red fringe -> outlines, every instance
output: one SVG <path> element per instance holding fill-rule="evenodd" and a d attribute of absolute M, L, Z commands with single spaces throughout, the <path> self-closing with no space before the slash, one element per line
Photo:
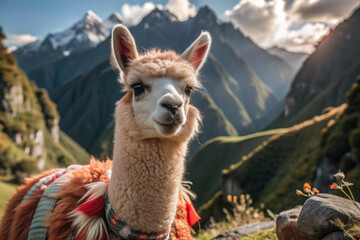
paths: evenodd
<path fill-rule="evenodd" d="M 102 215 L 104 211 L 105 200 L 104 197 L 100 196 L 100 197 L 95 198 L 87 202 L 86 202 L 78 207 L 77 210 L 80 211 L 86 215 L 87 216 L 92 217 L 96 216 L 97 217 L 103 216 Z"/>
<path fill-rule="evenodd" d="M 186 204 L 187 217 L 188 223 L 191 227 L 192 226 L 200 220 L 201 218 L 196 211 L 192 203 L 187 201 L 188 200 L 185 200 Z"/>

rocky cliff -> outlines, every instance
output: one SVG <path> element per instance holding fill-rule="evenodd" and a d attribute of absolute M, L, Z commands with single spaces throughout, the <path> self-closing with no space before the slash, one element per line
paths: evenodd
<path fill-rule="evenodd" d="M 0 174 L 8 174 L 10 170 L 20 178 L 30 173 L 47 168 L 64 165 L 71 163 L 86 162 L 88 157 L 86 152 L 82 149 L 74 142 L 66 136 L 62 139 L 59 124 L 60 118 L 55 105 L 50 99 L 45 89 L 38 89 L 35 83 L 29 81 L 24 73 L 18 68 L 16 58 L 9 52 L 0 41 Z M 63 146 L 64 141 L 73 144 L 75 148 L 67 149 Z M 1 40 L 4 38 L 4 34 L 0 34 Z M 76 155 L 79 159 L 74 158 Z"/>

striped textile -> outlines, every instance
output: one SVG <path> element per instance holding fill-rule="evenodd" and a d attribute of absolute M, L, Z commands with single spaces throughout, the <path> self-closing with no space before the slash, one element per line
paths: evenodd
<path fill-rule="evenodd" d="M 58 178 L 52 183 L 49 186 L 45 191 L 43 195 L 46 196 L 41 198 L 38 204 L 33 218 L 31 224 L 28 236 L 28 240 L 45 240 L 47 237 L 48 227 L 45 223 L 46 219 L 52 210 L 54 206 L 58 199 L 50 196 L 57 193 L 58 193 L 60 189 L 60 185 L 62 181 L 68 177 L 66 174 Z"/>
<path fill-rule="evenodd" d="M 166 240 L 170 239 L 170 226 L 165 230 L 161 232 L 157 232 L 147 233 L 144 232 L 131 230 L 128 225 L 124 222 L 120 220 L 118 216 L 115 213 L 111 206 L 107 195 L 106 194 L 105 201 L 105 215 L 108 226 L 112 232 L 116 234 L 120 239 L 125 240 Z"/>
<path fill-rule="evenodd" d="M 54 173 L 49 175 L 42 178 L 35 184 L 32 187 L 27 193 L 23 199 L 21 203 L 23 203 L 27 201 L 33 194 L 41 185 L 47 185 L 56 178 L 62 175 L 67 170 L 65 169 L 60 169 L 60 170 Z"/>

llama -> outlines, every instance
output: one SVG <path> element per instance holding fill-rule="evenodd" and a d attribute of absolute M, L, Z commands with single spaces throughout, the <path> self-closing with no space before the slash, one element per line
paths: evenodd
<path fill-rule="evenodd" d="M 211 42 L 211 36 L 204 31 L 181 56 L 172 51 L 151 50 L 141 55 L 138 54 L 134 38 L 124 25 L 116 25 L 112 32 L 112 62 L 121 73 L 120 80 L 126 92 L 125 96 L 116 103 L 113 161 L 101 162 L 91 158 L 89 165 L 50 170 L 26 180 L 24 185 L 20 187 L 9 202 L 0 226 L 0 239 L 18 240 L 25 239 L 102 239 L 191 239 L 190 226 L 199 220 L 182 185 L 187 151 L 189 141 L 197 134 L 201 118 L 199 111 L 189 103 L 192 90 L 201 87 L 197 77 L 198 72 L 206 60 Z"/>

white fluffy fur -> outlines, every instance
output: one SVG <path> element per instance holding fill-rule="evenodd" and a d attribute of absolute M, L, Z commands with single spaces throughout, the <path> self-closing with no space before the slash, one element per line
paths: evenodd
<path fill-rule="evenodd" d="M 184 92 L 186 86 L 186 82 L 174 80 L 167 78 L 160 78 L 162 79 L 148 80 L 143 80 L 143 83 L 151 87 L 151 92 L 146 92 L 143 94 L 132 104 L 135 115 L 135 120 L 142 129 L 142 138 L 160 137 L 159 136 L 165 137 L 170 134 L 165 132 L 160 123 L 163 122 L 162 117 L 169 111 L 161 105 L 164 103 L 168 103 L 174 105 L 181 106 L 179 109 L 179 114 L 182 120 L 182 121 L 171 134 L 171 136 L 178 134 L 186 120 L 186 111 L 187 111 L 185 103 L 188 99 Z"/>

